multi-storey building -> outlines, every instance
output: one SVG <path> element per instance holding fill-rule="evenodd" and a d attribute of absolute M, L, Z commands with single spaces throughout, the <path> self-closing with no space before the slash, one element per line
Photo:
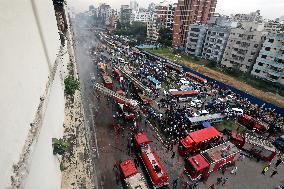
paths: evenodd
<path fill-rule="evenodd" d="M 258 77 L 276 83 L 280 83 L 278 84 L 284 85 L 284 34 L 283 32 L 281 33 L 269 33 L 267 36 L 262 48 L 256 61 L 251 72 L 251 74 Z"/>
<path fill-rule="evenodd" d="M 278 21 L 268 20 L 270 21 L 266 21 L 264 24 L 266 25 L 264 25 L 264 29 L 268 32 L 273 32 L 277 31 L 276 32 L 281 30 L 284 26 L 284 24 L 282 24 Z"/>
<path fill-rule="evenodd" d="M 112 16 L 112 10 L 110 6 L 110 5 L 104 3 L 100 5 L 98 9 L 98 16 L 102 23 L 102 24 L 107 25 L 109 25 L 111 16 Z"/>
<path fill-rule="evenodd" d="M 155 16 L 154 14 L 152 18 L 151 16 L 151 18 L 147 23 L 147 40 L 150 42 L 156 42 L 158 40 L 159 36 L 159 32 L 154 16 Z"/>
<path fill-rule="evenodd" d="M 133 21 L 145 22 L 146 23 L 150 20 L 151 16 L 151 13 L 147 11 L 148 12 L 142 11 L 138 11 L 140 12 L 134 12 L 133 15 Z"/>
<path fill-rule="evenodd" d="M 230 29 L 229 27 L 215 26 L 208 28 L 206 35 L 206 36 L 202 53 L 202 57 L 206 59 L 211 60 L 216 62 L 220 62 L 223 56 L 224 50 L 225 49 L 228 38 L 229 37 Z"/>
<path fill-rule="evenodd" d="M 156 16 L 156 22 L 159 28 L 168 28 L 172 29 L 173 27 L 174 12 L 177 5 L 176 3 L 174 4 L 160 5 L 156 6 L 155 10 Z"/>
<path fill-rule="evenodd" d="M 206 35 L 208 27 L 207 25 L 201 24 L 191 24 L 189 27 L 189 31 L 188 33 L 186 47 L 185 52 L 190 55 L 199 56 L 201 56 L 202 51 Z"/>
<path fill-rule="evenodd" d="M 243 72 L 250 72 L 255 61 L 261 48 L 261 44 L 263 43 L 265 36 L 266 32 L 262 32 L 264 24 L 260 24 L 253 22 L 245 22 L 247 23 L 242 23 L 242 27 L 236 28 L 231 30 L 224 54 L 221 64 L 226 67 L 232 67 L 237 69 Z"/>
<path fill-rule="evenodd" d="M 249 13 L 250 14 L 237 14 L 233 16 L 233 20 L 239 22 L 262 22 L 263 20 L 262 16 L 260 14 L 260 10 L 257 10 L 257 11 Z"/>
<path fill-rule="evenodd" d="M 121 5 L 120 14 L 120 22 L 123 24 L 127 24 L 131 23 L 132 19 L 132 9 L 129 8 L 129 5 Z"/>
<path fill-rule="evenodd" d="M 136 0 L 131 0 L 130 3 L 130 9 L 132 9 L 134 11 L 138 11 L 138 8 L 139 6 Z"/>
<path fill-rule="evenodd" d="M 180 47 L 185 47 L 189 26 L 190 24 L 197 23 L 207 23 L 208 19 L 214 12 L 216 7 L 217 1 L 218 0 L 179 0 L 174 15 L 173 37 L 173 47 L 177 48 Z"/>

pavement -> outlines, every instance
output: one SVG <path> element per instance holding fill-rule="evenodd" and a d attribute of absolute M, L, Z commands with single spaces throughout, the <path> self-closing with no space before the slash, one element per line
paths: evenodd
<path fill-rule="evenodd" d="M 97 186 L 96 188 L 115 189 L 123 188 L 121 182 L 116 183 L 114 167 L 116 161 L 135 158 L 135 154 L 128 153 L 127 143 L 131 133 L 127 126 L 119 133 L 114 129 L 112 115 L 116 111 L 115 106 L 111 103 L 102 94 L 99 99 L 94 96 L 92 85 L 90 81 L 90 73 L 94 73 L 97 78 L 97 82 L 102 82 L 98 75 L 96 67 L 89 52 L 90 47 L 96 46 L 100 43 L 95 36 L 95 32 L 80 27 L 80 21 L 75 21 L 74 26 L 75 39 L 76 43 L 75 50 L 76 58 L 80 80 L 83 105 L 88 125 L 90 128 L 90 140 L 94 154 L 95 169 L 92 173 Z M 280 173 L 270 178 L 272 167 L 265 176 L 261 175 L 261 171 L 265 164 L 260 162 L 247 158 L 243 161 L 237 161 L 238 170 L 236 175 L 230 174 L 228 170 L 224 175 L 218 172 L 211 175 L 206 183 L 199 183 L 197 187 L 199 189 L 209 188 L 214 183 L 216 188 L 241 189 L 270 189 L 283 182 L 284 176 L 284 164 L 280 165 L 278 169 Z M 172 160 L 172 152 L 168 152 L 165 146 L 159 141 L 159 137 L 155 130 L 148 126 L 145 126 L 145 118 L 143 115 L 140 126 L 147 134 L 149 139 L 152 141 L 151 145 L 156 151 L 166 171 L 168 172 L 170 180 L 170 188 L 172 188 L 172 181 L 178 177 L 178 188 L 185 188 L 185 183 L 190 181 L 188 177 L 183 174 L 184 160 L 178 155 L 176 146 L 174 146 L 175 156 Z M 228 177 L 226 184 L 222 186 L 216 185 L 217 177 Z"/>

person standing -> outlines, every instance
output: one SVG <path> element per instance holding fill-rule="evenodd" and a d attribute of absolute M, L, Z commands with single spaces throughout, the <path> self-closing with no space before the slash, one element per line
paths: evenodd
<path fill-rule="evenodd" d="M 178 178 L 174 180 L 173 183 L 173 189 L 176 189 L 178 184 Z"/>
<path fill-rule="evenodd" d="M 175 152 L 173 152 L 171 158 L 173 159 L 175 156 Z"/>
<path fill-rule="evenodd" d="M 265 174 L 269 169 L 269 166 L 267 165 L 263 168 L 262 173 L 264 176 Z"/>
<path fill-rule="evenodd" d="M 282 160 L 280 159 L 278 159 L 275 164 L 275 168 L 276 168 L 281 164 Z"/>
<path fill-rule="evenodd" d="M 274 170 L 271 175 L 270 178 L 271 176 L 271 178 L 275 175 L 279 173 L 275 170 Z"/>

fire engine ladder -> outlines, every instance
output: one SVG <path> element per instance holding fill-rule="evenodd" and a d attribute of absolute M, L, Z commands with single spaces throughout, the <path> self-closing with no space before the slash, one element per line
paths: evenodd
<path fill-rule="evenodd" d="M 255 136 L 251 135 L 247 133 L 245 135 L 246 142 L 247 142 L 254 145 L 259 146 L 260 146 L 266 149 L 275 150 L 275 149 L 271 143 L 267 140 L 259 138 Z"/>
<path fill-rule="evenodd" d="M 151 91 L 148 87 L 144 86 L 141 82 L 126 72 L 125 70 L 118 67 L 115 67 L 119 70 L 120 70 L 123 75 L 137 86 L 144 91 L 145 91 L 145 93 L 149 96 L 151 95 Z"/>
<path fill-rule="evenodd" d="M 119 100 L 123 102 L 125 103 L 123 104 L 129 105 L 135 108 L 137 108 L 138 103 L 137 102 L 137 101 L 130 99 L 127 98 L 121 95 L 120 95 L 113 91 L 105 87 L 98 83 L 96 83 L 93 85 L 93 89 L 94 88 L 100 92 L 107 96 L 110 96 Z"/>

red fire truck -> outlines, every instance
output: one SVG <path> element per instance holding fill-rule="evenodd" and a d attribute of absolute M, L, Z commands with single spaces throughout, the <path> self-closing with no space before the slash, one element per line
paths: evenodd
<path fill-rule="evenodd" d="M 123 80 L 123 76 L 121 72 L 116 68 L 113 68 L 113 73 L 115 78 L 120 82 Z"/>
<path fill-rule="evenodd" d="M 272 144 L 265 140 L 246 134 L 244 137 L 239 134 L 236 132 L 231 132 L 230 137 L 230 141 L 236 145 L 236 146 L 254 156 L 255 158 L 260 159 L 264 161 L 272 161 L 273 159 L 276 155 L 276 150 L 272 145 Z"/>
<path fill-rule="evenodd" d="M 269 127 L 265 124 L 260 122 L 254 118 L 248 115 L 244 114 L 243 116 L 239 117 L 238 122 L 240 124 L 248 128 L 249 129 L 253 129 L 257 131 L 258 132 L 263 132 L 267 130 L 268 128 Z"/>
<path fill-rule="evenodd" d="M 104 86 L 107 88 L 112 90 L 113 89 L 113 85 L 112 80 L 110 77 L 111 76 L 105 75 L 101 76 L 103 77 Z"/>
<path fill-rule="evenodd" d="M 198 152 L 202 150 L 208 149 L 210 146 L 210 144 L 213 144 L 219 142 L 221 138 L 221 133 L 218 131 L 213 127 L 209 127 L 191 133 L 185 138 L 180 140 L 178 148 L 180 155 L 185 156 L 189 154 L 190 153 L 194 153 Z"/>
<path fill-rule="evenodd" d="M 207 80 L 190 72 L 186 72 L 186 76 L 192 80 L 196 81 L 200 83 L 205 83 L 203 84 L 207 83 Z"/>
<path fill-rule="evenodd" d="M 132 160 L 125 160 L 120 163 L 120 169 L 127 188 L 130 189 L 149 189 L 143 176 L 141 175 L 143 174 L 138 173 L 138 171 L 135 166 L 135 165 Z"/>
<path fill-rule="evenodd" d="M 153 149 L 150 145 L 150 142 L 145 133 L 139 133 L 134 136 L 134 140 L 135 146 L 139 151 L 139 156 L 145 167 L 152 183 L 153 187 L 154 188 L 158 188 L 169 185 L 168 184 L 168 175 L 160 162 L 158 157 Z"/>
<path fill-rule="evenodd" d="M 185 167 L 185 171 L 192 180 L 198 180 L 200 179 L 207 180 L 211 173 L 215 172 L 220 169 L 224 167 L 229 165 L 234 164 L 237 155 L 240 151 L 235 145 L 230 142 L 227 142 L 220 145 L 204 151 L 199 154 L 192 157 L 190 157 L 186 160 Z"/>

